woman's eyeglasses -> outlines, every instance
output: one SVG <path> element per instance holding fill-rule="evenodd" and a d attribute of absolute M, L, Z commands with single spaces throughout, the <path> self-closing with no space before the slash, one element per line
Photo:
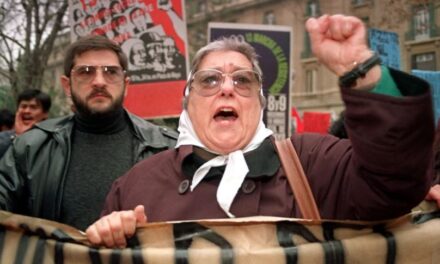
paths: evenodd
<path fill-rule="evenodd" d="M 240 95 L 245 97 L 249 97 L 261 89 L 261 76 L 256 72 L 252 70 L 238 70 L 231 73 L 225 73 L 218 70 L 212 69 L 205 70 L 200 70 L 194 73 L 192 79 L 192 86 L 197 93 L 202 96 L 208 97 L 213 95 L 219 92 L 227 76 L 232 80 L 233 86 L 235 91 Z"/>

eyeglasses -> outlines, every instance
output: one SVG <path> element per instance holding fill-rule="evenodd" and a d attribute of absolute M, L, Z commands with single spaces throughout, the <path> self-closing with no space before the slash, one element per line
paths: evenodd
<path fill-rule="evenodd" d="M 238 94 L 245 97 L 249 97 L 256 92 L 260 91 L 261 85 L 261 76 L 257 72 L 250 70 L 238 70 L 231 73 L 224 73 L 218 70 L 212 69 L 205 70 L 200 70 L 194 73 L 192 79 L 193 87 L 196 92 L 200 95 L 206 97 L 211 96 L 219 92 L 223 83 L 225 82 L 226 76 L 230 77 L 232 81 L 234 89 Z"/>
<path fill-rule="evenodd" d="M 83 65 L 79 65 L 72 68 L 72 76 L 80 82 L 89 83 L 95 78 L 99 67 L 106 82 L 111 83 L 117 83 L 123 81 L 125 75 L 125 71 L 119 66 L 97 66 Z"/>

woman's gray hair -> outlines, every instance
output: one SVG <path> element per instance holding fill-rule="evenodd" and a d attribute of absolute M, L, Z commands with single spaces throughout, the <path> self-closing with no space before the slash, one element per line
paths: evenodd
<path fill-rule="evenodd" d="M 187 81 L 185 89 L 185 95 L 183 99 L 183 108 L 187 110 L 187 104 L 188 96 L 193 74 L 197 71 L 199 66 L 202 61 L 209 53 L 217 51 L 233 51 L 238 52 L 242 54 L 250 61 L 252 65 L 252 69 L 256 72 L 261 76 L 263 76 L 262 71 L 259 65 L 258 60 L 258 56 L 253 47 L 248 43 L 240 36 L 234 36 L 227 37 L 223 37 L 219 39 L 209 43 L 205 46 L 198 50 L 193 59 L 191 66 L 191 70 L 189 75 Z M 265 98 L 261 93 L 260 100 L 261 105 L 264 109 L 266 102 Z"/>

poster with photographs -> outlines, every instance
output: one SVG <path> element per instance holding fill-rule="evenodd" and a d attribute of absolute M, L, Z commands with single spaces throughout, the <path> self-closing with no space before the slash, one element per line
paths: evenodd
<path fill-rule="evenodd" d="M 181 109 L 180 104 L 182 89 L 178 91 L 176 87 L 183 87 L 186 79 L 188 66 L 187 57 L 186 23 L 184 18 L 184 0 L 69 0 L 69 10 L 72 42 L 80 37 L 88 35 L 102 35 L 119 43 L 128 58 L 128 74 L 131 80 L 126 101 L 126 107 L 133 112 L 144 117 L 155 117 L 174 116 L 179 114 Z M 173 109 L 161 111 L 165 106 L 156 106 L 154 101 L 164 96 L 172 101 L 165 107 Z M 138 100 L 146 100 L 141 104 Z"/>

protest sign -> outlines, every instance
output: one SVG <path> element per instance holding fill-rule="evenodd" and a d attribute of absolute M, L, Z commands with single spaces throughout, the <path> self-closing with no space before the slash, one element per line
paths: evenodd
<path fill-rule="evenodd" d="M 71 0 L 69 8 L 71 31 L 71 37 L 73 41 L 80 37 L 88 35 L 102 35 L 118 43 L 128 58 L 128 68 L 127 73 L 130 78 L 130 83 L 125 101 L 125 107 L 130 111 L 144 118 L 151 118 L 177 116 L 181 111 L 181 101 L 188 71 L 187 54 L 186 24 L 184 14 L 184 0 L 117 0 L 113 1 L 81 0 Z"/>
<path fill-rule="evenodd" d="M 397 33 L 384 31 L 376 29 L 369 29 L 368 33 L 369 35 L 369 40 L 370 48 L 375 51 L 379 53 L 383 65 L 397 69 L 400 69 L 400 54 L 399 37 Z"/>
<path fill-rule="evenodd" d="M 425 80 L 430 84 L 433 102 L 434 113 L 435 123 L 437 125 L 440 115 L 440 72 L 436 71 L 414 70 L 412 70 L 412 74 L 421 78 Z"/>

